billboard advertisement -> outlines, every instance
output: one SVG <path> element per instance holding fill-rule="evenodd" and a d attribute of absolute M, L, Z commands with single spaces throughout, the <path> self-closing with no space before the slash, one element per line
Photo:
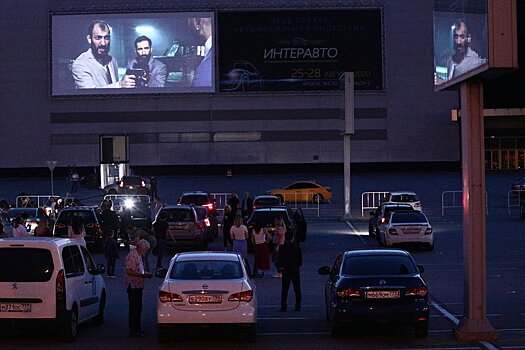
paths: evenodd
<path fill-rule="evenodd" d="M 445 1 L 435 1 L 434 10 L 434 85 L 439 89 L 456 84 L 488 68 L 488 50 L 487 7 L 486 1 L 465 1 L 451 0 Z"/>
<path fill-rule="evenodd" d="M 184 93 L 203 92 L 215 92 L 215 60 L 213 47 L 215 19 L 214 12 L 174 12 L 170 13 L 140 13 L 50 14 L 51 28 L 50 38 L 51 96 L 59 96 Z"/>
<path fill-rule="evenodd" d="M 226 11 L 218 13 L 218 46 L 220 54 L 219 67 L 219 91 L 224 92 L 265 91 L 297 91 L 338 90 L 342 88 L 343 73 L 347 71 L 354 72 L 356 90 L 384 91 L 383 70 L 383 50 L 382 11 L 378 8 L 363 8 L 361 9 L 326 10 L 302 10 Z"/>

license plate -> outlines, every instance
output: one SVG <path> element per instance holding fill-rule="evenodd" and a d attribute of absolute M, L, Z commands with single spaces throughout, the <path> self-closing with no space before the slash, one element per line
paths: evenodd
<path fill-rule="evenodd" d="M 22 312 L 26 313 L 31 312 L 31 304 L 0 304 L 0 312 Z"/>
<path fill-rule="evenodd" d="M 202 295 L 190 295 L 189 298 L 189 303 L 193 304 L 200 303 L 222 303 L 222 295 L 218 294 L 204 294 Z"/>
<path fill-rule="evenodd" d="M 406 228 L 408 229 L 404 229 L 403 232 L 405 234 L 417 234 L 421 231 L 417 228 Z"/>
<path fill-rule="evenodd" d="M 400 291 L 398 290 L 396 291 L 367 291 L 366 294 L 366 298 L 371 299 L 393 299 L 400 298 Z"/>

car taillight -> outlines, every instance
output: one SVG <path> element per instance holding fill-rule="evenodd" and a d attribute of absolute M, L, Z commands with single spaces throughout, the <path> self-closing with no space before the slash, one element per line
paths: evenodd
<path fill-rule="evenodd" d="M 61 223 L 57 223 L 56 225 L 55 223 L 55 228 L 61 229 L 66 227 L 66 225 Z"/>
<path fill-rule="evenodd" d="M 141 186 L 144 187 L 146 186 L 144 181 L 141 181 Z"/>
<path fill-rule="evenodd" d="M 56 282 L 56 300 L 59 301 L 64 301 L 65 299 L 65 281 L 64 270 L 60 270 L 57 275 Z"/>
<path fill-rule="evenodd" d="M 119 183 L 119 187 L 122 187 L 120 188 L 124 187 L 124 185 L 123 181 L 120 181 Z"/>
<path fill-rule="evenodd" d="M 209 203 L 204 205 L 206 207 L 211 211 L 214 209 L 214 205 L 213 203 Z"/>
<path fill-rule="evenodd" d="M 210 227 L 210 221 L 207 217 L 205 220 L 204 218 L 205 225 L 208 227 Z"/>
<path fill-rule="evenodd" d="M 165 291 L 159 291 L 159 298 L 160 302 L 164 303 L 171 302 L 182 302 L 183 300 L 182 296 L 179 295 L 179 294 L 167 292 Z"/>
<path fill-rule="evenodd" d="M 407 289 L 405 293 L 406 296 L 414 296 L 418 295 L 419 296 L 424 297 L 427 295 L 428 291 L 426 286 L 419 286 L 421 287 L 411 288 Z"/>
<path fill-rule="evenodd" d="M 398 235 L 398 234 L 395 228 L 390 228 L 388 231 L 389 234 L 392 235 Z"/>
<path fill-rule="evenodd" d="M 253 296 L 253 291 L 251 290 L 241 292 L 232 294 L 228 299 L 228 301 L 243 301 L 248 302 L 252 300 Z"/>
<path fill-rule="evenodd" d="M 432 233 L 432 227 L 431 229 L 430 227 L 425 230 L 425 235 L 428 235 Z"/>
<path fill-rule="evenodd" d="M 360 292 L 358 289 L 352 288 L 343 288 L 345 289 L 340 289 L 336 291 L 337 296 L 341 298 L 354 297 L 360 297 Z"/>
<path fill-rule="evenodd" d="M 386 218 L 381 218 L 380 223 L 382 224 L 386 223 Z"/>

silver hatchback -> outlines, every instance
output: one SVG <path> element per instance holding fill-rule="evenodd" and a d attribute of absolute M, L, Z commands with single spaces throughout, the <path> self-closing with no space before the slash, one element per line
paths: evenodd
<path fill-rule="evenodd" d="M 207 248 L 206 229 L 198 219 L 198 216 L 194 207 L 190 205 L 167 205 L 162 207 L 157 215 L 157 219 L 162 212 L 167 213 L 169 227 L 176 242 L 173 242 L 169 236 L 167 238 L 167 246 L 170 248 L 177 248 L 181 247 L 188 248 L 193 248 L 199 250 L 206 250 Z"/>

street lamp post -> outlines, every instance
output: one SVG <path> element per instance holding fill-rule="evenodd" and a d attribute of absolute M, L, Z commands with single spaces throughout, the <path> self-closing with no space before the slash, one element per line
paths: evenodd
<path fill-rule="evenodd" d="M 47 164 L 51 174 L 51 196 L 54 197 L 54 188 L 53 175 L 53 171 L 57 163 L 57 161 L 55 160 L 53 161 L 47 161 Z"/>

